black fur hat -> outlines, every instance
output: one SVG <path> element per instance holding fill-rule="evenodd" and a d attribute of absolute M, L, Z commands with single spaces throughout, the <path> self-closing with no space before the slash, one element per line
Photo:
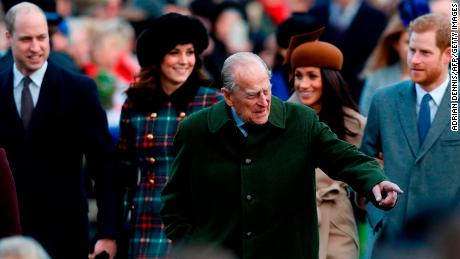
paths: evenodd
<path fill-rule="evenodd" d="M 277 43 L 279 47 L 287 49 L 289 46 L 290 41 L 292 36 L 298 35 L 314 31 L 322 27 L 322 25 L 318 22 L 311 16 L 304 13 L 295 13 L 290 17 L 288 18 L 279 25 L 276 31 L 276 37 Z"/>
<path fill-rule="evenodd" d="M 175 13 L 168 13 L 154 20 L 149 27 L 141 33 L 137 40 L 136 48 L 138 60 L 141 67 L 146 67 L 155 64 L 159 64 L 166 53 L 173 49 L 177 44 L 183 44 L 192 43 L 197 55 L 201 54 L 208 46 L 208 34 L 203 24 L 196 18 Z"/>

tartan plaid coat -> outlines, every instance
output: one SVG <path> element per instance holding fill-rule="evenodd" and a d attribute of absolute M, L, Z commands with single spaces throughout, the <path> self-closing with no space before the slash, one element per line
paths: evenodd
<path fill-rule="evenodd" d="M 168 97 L 162 90 L 140 89 L 133 89 L 122 109 L 120 125 L 120 136 L 118 144 L 118 153 L 119 169 L 124 179 L 125 186 L 128 187 L 127 203 L 131 210 L 131 230 L 129 244 L 129 258 L 159 258 L 166 255 L 168 251 L 169 243 L 164 233 L 159 213 L 161 207 L 160 194 L 167 180 L 170 167 L 174 158 L 173 151 L 173 139 L 179 124 L 188 115 L 205 107 L 211 106 L 223 98 L 215 89 L 193 86 L 189 84 L 181 87 Z"/>

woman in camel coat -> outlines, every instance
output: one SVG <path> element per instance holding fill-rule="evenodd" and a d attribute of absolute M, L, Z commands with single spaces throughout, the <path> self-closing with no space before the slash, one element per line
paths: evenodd
<path fill-rule="evenodd" d="M 327 124 L 338 137 L 359 147 L 366 120 L 358 111 L 357 105 L 353 101 L 346 83 L 339 72 L 343 62 L 343 56 L 339 49 L 326 42 L 316 41 L 307 34 L 292 37 L 287 59 L 290 63 L 292 75 L 291 81 L 295 90 L 289 101 L 305 105 L 315 110 L 321 121 Z M 320 243 L 319 248 L 319 259 L 327 259 L 339 258 L 344 259 L 359 259 L 359 243 L 357 228 L 349 195 L 348 187 L 345 183 L 331 179 L 317 167 L 316 172 L 316 192 Z"/>

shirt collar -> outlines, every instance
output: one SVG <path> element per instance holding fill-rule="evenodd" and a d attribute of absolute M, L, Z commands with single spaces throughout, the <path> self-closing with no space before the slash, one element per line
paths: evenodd
<path fill-rule="evenodd" d="M 419 106 L 421 102 L 423 97 L 426 93 L 430 94 L 436 106 L 439 106 L 442 100 L 443 96 L 444 95 L 449 84 L 450 76 L 448 75 L 444 82 L 440 84 L 440 85 L 430 92 L 425 91 L 419 84 L 415 84 L 416 87 L 417 103 Z"/>
<path fill-rule="evenodd" d="M 240 127 L 245 123 L 237 114 L 234 108 L 235 107 L 231 107 L 231 110 L 232 116 L 236 123 L 236 126 Z"/>
<path fill-rule="evenodd" d="M 227 112 L 227 105 L 224 100 L 210 107 L 209 117 L 208 118 L 208 126 L 211 132 L 214 133 L 218 131 L 226 124 L 235 120 L 232 114 L 234 112 Z M 281 100 L 274 96 L 272 96 L 271 101 L 271 105 L 268 123 L 276 127 L 284 129 L 286 121 L 286 111 L 285 105 Z"/>
<path fill-rule="evenodd" d="M 45 61 L 41 68 L 32 73 L 29 77 L 34 84 L 35 85 L 39 88 L 41 87 L 45 74 L 48 65 L 47 61 Z M 13 70 L 14 80 L 13 84 L 15 88 L 19 86 L 25 76 L 18 70 L 16 63 L 15 63 L 13 67 Z"/>

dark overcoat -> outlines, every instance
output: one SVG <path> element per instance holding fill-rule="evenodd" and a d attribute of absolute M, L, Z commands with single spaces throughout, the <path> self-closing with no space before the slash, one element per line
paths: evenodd
<path fill-rule="evenodd" d="M 121 200 L 117 180 L 112 169 L 114 147 L 108 131 L 106 115 L 100 104 L 95 83 L 91 79 L 66 71 L 48 60 L 48 66 L 42 83 L 39 97 L 28 128 L 24 129 L 14 101 L 13 92 L 13 71 L 12 66 L 0 74 L 0 146 L 5 148 L 16 183 L 23 234 L 32 236 L 40 242 L 50 254 L 52 258 L 87 258 L 88 248 L 88 238 L 87 199 L 85 189 L 85 175 L 82 169 L 83 155 L 94 178 L 99 211 L 98 218 L 98 237 L 114 237 L 117 233 L 117 227 L 121 212 Z"/>
<path fill-rule="evenodd" d="M 21 230 L 19 216 L 18 204 L 16 190 L 14 181 L 10 167 L 7 158 L 6 154 L 3 148 L 0 148 L 0 239 L 4 237 L 16 235 L 21 235 Z"/>
<path fill-rule="evenodd" d="M 175 242 L 202 242 L 227 248 L 241 258 L 318 258 L 318 234 L 314 168 L 319 167 L 333 178 L 349 183 L 356 190 L 371 198 L 371 188 L 377 183 L 386 179 L 381 169 L 375 160 L 359 152 L 355 146 L 338 139 L 327 126 L 319 121 L 314 111 L 307 107 L 289 103 L 283 103 L 273 96 L 268 122 L 260 127 L 249 128 L 249 137 L 247 141 L 236 126 L 227 106 L 222 102 L 194 114 L 181 123 L 175 139 L 175 148 L 178 153 L 172 167 L 171 176 L 162 194 L 164 205 L 161 212 L 167 236 Z"/>

